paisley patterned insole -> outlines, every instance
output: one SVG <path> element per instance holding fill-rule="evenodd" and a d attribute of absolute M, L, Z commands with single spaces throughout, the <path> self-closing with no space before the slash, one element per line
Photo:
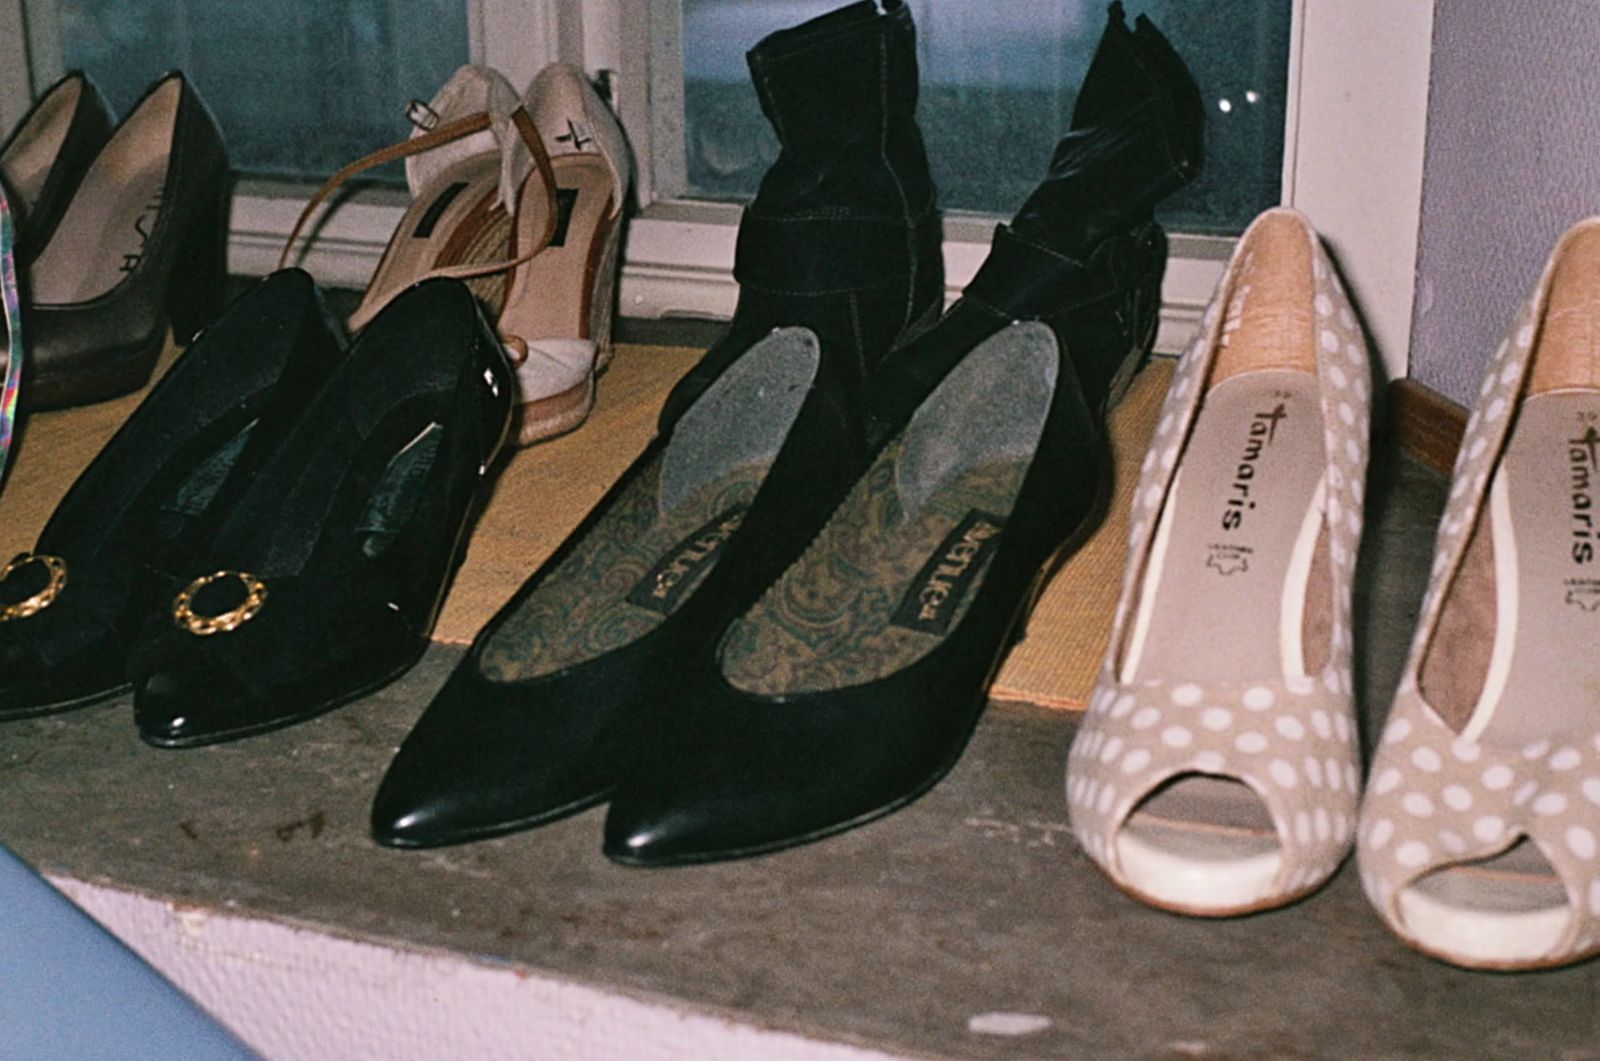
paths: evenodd
<path fill-rule="evenodd" d="M 907 445 L 903 438 L 879 459 L 806 552 L 727 633 L 722 656 L 723 673 L 734 686 L 762 695 L 824 691 L 872 681 L 910 665 L 931 650 L 966 612 L 982 581 L 1028 465 L 1027 457 L 994 460 L 966 470 L 933 492 L 916 512 L 907 512 L 896 484 L 896 469 Z"/>
<path fill-rule="evenodd" d="M 602 656 L 648 633 L 685 601 L 714 566 L 726 542 L 768 471 L 767 463 L 744 463 L 695 488 L 667 511 L 660 511 L 658 503 L 662 463 L 659 459 L 644 470 L 571 554 L 545 578 L 484 646 L 481 671 L 492 680 L 521 682 Z"/>

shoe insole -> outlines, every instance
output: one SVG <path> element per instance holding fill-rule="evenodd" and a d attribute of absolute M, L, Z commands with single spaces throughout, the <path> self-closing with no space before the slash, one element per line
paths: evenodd
<path fill-rule="evenodd" d="M 80 94 L 78 83 L 69 81 L 51 94 L 31 117 L 27 125 L 18 130 L 0 157 L 0 175 L 13 199 L 12 206 L 22 215 L 36 203 L 66 137 Z"/>
<path fill-rule="evenodd" d="M 723 670 L 731 684 L 757 694 L 806 693 L 867 683 L 904 668 L 930 651 L 963 618 L 981 584 L 1028 464 L 1023 460 L 995 462 L 970 471 L 940 488 L 917 512 L 903 509 L 891 476 L 880 470 L 863 481 L 816 541 L 747 615 L 731 626 L 723 651 Z"/>
<path fill-rule="evenodd" d="M 1493 535 L 1497 619 L 1488 676 L 1463 736 L 1496 746 L 1520 748 L 1553 735 L 1593 731 L 1600 716 L 1593 693 L 1600 685 L 1600 657 L 1593 649 L 1600 641 L 1600 390 L 1562 390 L 1528 397 L 1521 405 L 1514 428 L 1490 485 L 1489 514 Z M 1498 710 L 1506 700 L 1515 704 L 1515 710 Z"/>
<path fill-rule="evenodd" d="M 969 353 L 933 392 L 899 437 L 886 447 L 806 551 L 727 633 L 722 651 L 722 671 L 731 684 L 759 695 L 817 692 L 870 682 L 907 667 L 934 649 L 967 613 L 982 586 L 1036 448 L 1052 401 L 1057 365 L 1054 343 L 1039 343 L 1037 334 L 1014 328 L 998 334 Z"/>
<path fill-rule="evenodd" d="M 1521 749 L 1562 734 L 1593 732 L 1599 714 L 1592 694 L 1600 685 L 1600 659 L 1594 652 L 1600 626 L 1600 390 L 1574 387 L 1526 397 L 1491 481 L 1484 519 L 1490 532 L 1495 603 L 1492 649 L 1479 695 L 1461 736 L 1496 747 Z M 1564 929 L 1567 917 L 1565 890 L 1534 844 L 1526 841 L 1491 859 L 1447 867 L 1417 881 L 1400 899 L 1408 927 L 1481 948 L 1491 956 L 1507 958 L 1545 954 Z"/>
<path fill-rule="evenodd" d="M 551 159 L 556 179 L 556 225 L 547 245 L 534 258 L 518 267 L 499 322 L 500 333 L 530 341 L 546 338 L 601 339 L 591 333 L 591 302 L 602 245 L 615 221 L 611 173 L 603 158 L 596 155 L 562 155 Z M 523 253 L 542 236 L 542 212 L 524 202 L 517 213 L 522 226 L 517 233 L 513 256 Z M 534 190 L 537 180 L 530 180 L 526 194 L 543 195 L 542 190 Z"/>
<path fill-rule="evenodd" d="M 671 439 L 647 465 L 627 473 L 633 477 L 558 564 L 547 572 L 485 642 L 480 656 L 481 672 L 494 681 L 524 681 L 593 659 L 641 638 L 681 607 L 714 570 L 776 459 L 806 398 L 820 362 L 815 336 L 801 329 L 785 329 L 752 346 L 717 379 L 675 425 Z"/>
<path fill-rule="evenodd" d="M 485 644 L 482 655 L 482 672 L 495 681 L 527 680 L 599 657 L 648 633 L 685 602 L 714 567 L 768 472 L 770 464 L 744 464 L 701 486 L 663 512 L 658 503 L 662 461 L 643 471 L 574 549 Z"/>
<path fill-rule="evenodd" d="M 160 218 L 167 166 L 164 153 L 111 159 L 124 165 L 106 164 L 109 152 L 87 174 L 49 242 L 30 268 L 31 300 L 40 304 L 69 304 L 88 301 L 107 293 L 140 264 L 146 245 Z"/>
<path fill-rule="evenodd" d="M 421 503 L 428 474 L 436 460 L 443 440 L 443 426 L 436 422 L 427 425 L 393 457 L 374 488 L 365 509 L 357 522 L 358 534 L 362 535 L 362 551 L 369 557 L 378 557 L 396 540 Z"/>
<path fill-rule="evenodd" d="M 377 268 L 361 302 L 348 323 L 353 330 L 362 327 L 395 296 L 439 267 L 502 261 L 510 257 L 510 218 L 497 201 L 500 171 L 499 155 L 491 153 L 467 158 L 446 169 L 426 191 L 408 207 Z M 507 278 L 502 273 L 465 281 L 477 296 L 496 313 L 506 297 Z"/>
<path fill-rule="evenodd" d="M 1124 682 L 1154 677 L 1187 682 L 1237 682 L 1242 677 L 1305 674 L 1304 622 L 1307 586 L 1323 523 L 1324 428 L 1316 377 L 1298 369 L 1262 369 L 1230 376 L 1207 392 L 1157 527 L 1121 672 Z M 1190 774 L 1157 790 L 1132 813 L 1120 832 L 1124 870 L 1137 881 L 1142 871 L 1169 876 L 1197 860 L 1215 863 L 1212 879 L 1195 872 L 1190 902 L 1241 900 L 1240 886 L 1266 895 L 1278 867 L 1278 839 L 1265 804 L 1245 784 L 1222 778 Z M 1173 886 L 1170 879 L 1150 882 L 1152 891 Z"/>

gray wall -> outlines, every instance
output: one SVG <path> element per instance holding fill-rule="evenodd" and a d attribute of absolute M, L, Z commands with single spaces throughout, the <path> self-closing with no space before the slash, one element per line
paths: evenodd
<path fill-rule="evenodd" d="M 1466 406 L 1477 393 L 1481 369 L 1532 286 L 1556 238 L 1575 220 L 1600 210 L 1600 4 L 1593 0 L 1436 0 L 1416 296 L 1411 339 L 1410 375 Z"/>

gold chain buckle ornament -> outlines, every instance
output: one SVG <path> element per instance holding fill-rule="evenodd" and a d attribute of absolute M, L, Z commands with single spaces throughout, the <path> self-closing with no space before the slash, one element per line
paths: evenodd
<path fill-rule="evenodd" d="M 50 606 L 60 595 L 67 583 L 67 566 L 64 560 L 55 556 L 28 553 L 17 557 L 0 569 L 0 582 L 4 581 L 15 572 L 30 564 L 38 563 L 45 567 L 48 580 L 44 588 L 22 601 L 0 608 L 0 622 L 28 618 Z"/>
<path fill-rule="evenodd" d="M 261 579 L 243 572 L 219 571 L 194 580 L 174 599 L 173 616 L 178 626 L 197 636 L 208 636 L 218 633 L 234 631 L 259 613 L 267 597 L 267 586 Z M 242 603 L 224 613 L 208 616 L 197 613 L 192 606 L 193 598 L 208 585 L 227 579 L 237 579 L 244 589 L 245 597 Z"/>

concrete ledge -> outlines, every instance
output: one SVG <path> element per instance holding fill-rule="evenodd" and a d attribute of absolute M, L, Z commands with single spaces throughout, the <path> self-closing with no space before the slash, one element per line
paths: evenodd
<path fill-rule="evenodd" d="M 1600 1040 L 1600 963 L 1516 978 L 1456 970 L 1404 949 L 1370 909 L 1348 864 L 1325 890 L 1286 910 L 1230 921 L 1187 920 L 1142 907 L 1106 884 L 1068 834 L 1061 775 L 1075 720 L 1068 714 L 1003 704 L 988 711 L 964 759 L 941 785 L 901 813 L 822 843 L 750 862 L 662 871 L 624 870 L 599 854 L 601 810 L 518 836 L 437 852 L 385 852 L 367 839 L 367 810 L 382 769 L 462 650 L 441 645 L 390 689 L 300 727 L 229 745 L 184 752 L 155 751 L 137 741 L 126 701 L 0 728 L 0 836 L 269 1056 L 858 1057 L 880 1054 L 990 1058 L 1591 1056 Z M 1443 480 L 1407 463 L 1397 484 L 1376 483 L 1356 603 L 1363 656 L 1357 684 L 1376 711 L 1363 731 L 1377 733 L 1428 569 Z"/>

